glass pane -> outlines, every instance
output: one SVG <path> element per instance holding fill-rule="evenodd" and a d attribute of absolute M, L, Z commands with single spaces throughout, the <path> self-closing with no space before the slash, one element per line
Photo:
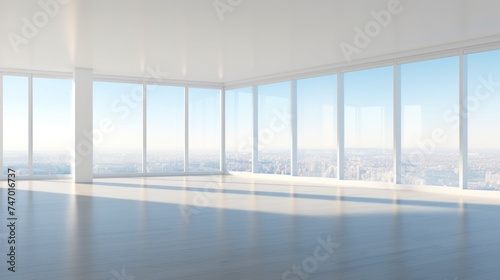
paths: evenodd
<path fill-rule="evenodd" d="M 101 82 L 94 82 L 93 106 L 94 144 L 94 174 L 130 174 L 142 172 L 142 140 L 143 136 L 142 115 L 143 108 L 142 85 L 136 84 Z"/>
<path fill-rule="evenodd" d="M 226 108 L 226 125 L 225 129 L 226 137 L 226 169 L 229 171 L 235 171 L 252 172 L 252 148 L 253 144 L 252 113 L 252 88 L 245 88 L 243 89 L 230 90 L 226 91 L 226 98 L 225 102 Z"/>
<path fill-rule="evenodd" d="M 73 137 L 72 122 L 72 80 L 33 78 L 33 175 L 71 174 L 71 151 Z"/>
<path fill-rule="evenodd" d="M 3 83 L 3 147 L 4 151 L 3 158 L 3 175 L 6 176 L 8 167 L 16 170 L 16 175 L 29 175 L 28 158 L 28 137 L 29 123 L 28 106 L 29 82 L 27 77 L 11 76 L 3 76 Z"/>
<path fill-rule="evenodd" d="M 468 117 L 469 115 L 468 136 L 469 151 L 468 158 L 468 189 L 494 190 L 500 190 L 500 131 L 497 126 L 500 121 L 500 50 L 468 55 Z M 454 111 L 450 115 L 455 119 L 455 125 L 458 125 L 458 108 L 454 108 Z"/>
<path fill-rule="evenodd" d="M 211 172 L 220 170 L 220 90 L 210 89 L 190 88 L 189 93 L 189 172 Z"/>
<path fill-rule="evenodd" d="M 297 119 L 298 175 L 303 176 L 326 177 L 336 177 L 337 171 L 337 140 L 336 111 L 337 75 L 326 76 L 297 80 Z"/>
<path fill-rule="evenodd" d="M 458 186 L 458 169 L 459 159 L 458 155 L 459 131 L 453 120 L 446 114 L 459 103 L 459 61 L 458 57 L 445 58 L 401 65 L 402 101 L 402 183 L 420 185 Z"/>
<path fill-rule="evenodd" d="M 290 157 L 291 142 L 290 82 L 288 82 L 258 86 L 258 156 L 259 160 L 258 169 L 258 173 L 275 174 L 290 174 L 291 155 Z"/>
<path fill-rule="evenodd" d="M 362 180 L 391 182 L 393 177 L 393 128 L 393 67 L 384 67 L 347 73 L 344 75 L 345 125 L 345 178 L 349 180 Z"/>
<path fill-rule="evenodd" d="M 184 137 L 185 133 L 184 108 L 184 87 L 175 87 L 148 85 L 147 90 L 147 172 L 155 173 L 184 172 Z"/>

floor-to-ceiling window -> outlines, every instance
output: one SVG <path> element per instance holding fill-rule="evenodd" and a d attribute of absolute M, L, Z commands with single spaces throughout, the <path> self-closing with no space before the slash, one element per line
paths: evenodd
<path fill-rule="evenodd" d="M 221 125 L 221 110 L 225 110 L 225 133 L 226 166 L 229 171 L 252 172 L 253 132 L 253 113 L 257 114 L 257 173 L 276 174 L 291 174 L 292 122 L 291 81 L 261 85 L 256 88 L 258 104 L 253 104 L 252 87 L 229 90 L 225 93 L 225 108 L 221 108 L 221 93 L 220 89 L 190 88 L 186 96 L 184 86 L 146 85 L 147 97 L 143 96 L 143 84 L 95 81 L 94 85 L 93 106 L 94 131 L 88 135 L 94 142 L 94 174 L 168 173 L 185 171 L 185 149 L 188 148 L 189 172 L 220 171 Z M 401 96 L 401 132 L 402 147 L 401 176 L 403 184 L 446 186 L 458 186 L 459 170 L 459 56 L 400 64 Z M 9 167 L 14 167 L 19 175 L 51 175 L 70 174 L 71 152 L 73 139 L 71 103 L 72 81 L 68 79 L 33 77 L 33 75 L 7 74 L 3 76 L 3 150 L 2 173 Z M 393 66 L 344 73 L 344 108 L 345 180 L 393 181 Z M 467 188 L 484 190 L 500 189 L 500 134 L 493 128 L 500 119 L 497 108 L 500 104 L 500 50 L 466 54 L 468 97 L 468 148 Z M 336 101 L 337 75 L 326 75 L 296 80 L 297 92 L 297 176 L 336 177 L 337 154 Z M 147 169 L 143 170 L 144 151 Z M 186 128 L 189 141 L 186 148 Z M 109 129 L 100 132 L 101 126 Z"/>
<path fill-rule="evenodd" d="M 94 82 L 93 104 L 94 142 L 94 174 L 130 174 L 142 172 L 143 128 L 143 92 L 141 84 L 120 83 L 106 82 Z M 105 131 L 98 130 L 99 127 L 106 127 Z"/>
<path fill-rule="evenodd" d="M 385 181 L 392 181 L 393 175 L 393 90 L 393 67 L 384 67 L 346 73 L 344 74 L 345 134 L 345 179 L 352 180 Z"/>
<path fill-rule="evenodd" d="M 147 85 L 147 172 L 152 173 L 161 173 L 180 172 L 184 171 L 185 120 L 184 103 L 184 87 L 179 87 L 152 85 Z"/>
<path fill-rule="evenodd" d="M 253 127 L 252 118 L 252 88 L 240 88 L 242 89 L 227 90 L 225 93 L 225 104 L 226 108 L 225 119 L 225 128 L 226 160 L 226 169 L 229 171 L 234 171 L 251 172 L 252 170 Z"/>
<path fill-rule="evenodd" d="M 33 78 L 33 175 L 46 175 L 71 174 L 71 153 L 73 136 L 72 123 L 72 81 L 69 79 Z"/>
<path fill-rule="evenodd" d="M 275 174 L 285 174 L 289 175 L 291 171 L 291 115 L 290 83 L 289 81 L 258 86 L 258 173 Z"/>
<path fill-rule="evenodd" d="M 33 77 L 29 75 L 24 76 L 4 75 L 3 80 L 3 147 L 4 151 L 3 158 L 3 174 L 5 175 L 8 168 L 13 168 L 19 176 L 39 176 L 66 175 L 71 173 L 71 155 L 73 148 L 72 142 L 73 138 L 72 121 L 72 83 L 71 79 Z"/>
<path fill-rule="evenodd" d="M 459 103 L 459 57 L 454 57 L 443 58 L 411 63 L 401 65 L 402 139 L 402 164 L 401 171 L 402 183 L 407 184 L 446 186 L 458 186 L 459 170 L 459 152 L 458 148 L 459 140 L 459 132 L 456 118 L 449 114 Z"/>
<path fill-rule="evenodd" d="M 29 175 L 29 77 L 23 76 L 6 76 L 3 76 L 3 155 L 3 168 L 2 173 L 5 177 L 8 168 L 12 168 L 16 170 L 16 175 Z"/>
<path fill-rule="evenodd" d="M 188 98 L 189 102 L 189 106 L 188 110 L 189 116 L 189 172 L 215 172 L 220 170 L 220 154 L 221 132 L 220 128 L 221 120 L 221 116 L 220 99 L 221 93 L 219 89 L 189 88 Z"/>
<path fill-rule="evenodd" d="M 498 125 L 500 122 L 500 50 L 491 51 L 471 54 L 467 55 L 468 77 L 468 157 L 468 189 L 495 190 L 500 190 L 500 129 Z M 450 115 L 456 119 L 459 115 L 458 108 L 454 108 Z"/>
<path fill-rule="evenodd" d="M 323 76 L 297 80 L 297 175 L 302 176 L 325 177 L 336 177 L 337 171 L 337 133 L 336 116 L 337 112 L 336 108 L 337 82 L 337 75 Z"/>

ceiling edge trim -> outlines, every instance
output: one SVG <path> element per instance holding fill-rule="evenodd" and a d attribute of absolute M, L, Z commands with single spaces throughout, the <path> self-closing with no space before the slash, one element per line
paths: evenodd
<path fill-rule="evenodd" d="M 264 84 L 308 77 L 318 76 L 343 72 L 350 72 L 363 69 L 367 69 L 392 65 L 419 61 L 456 55 L 463 53 L 465 54 L 496 49 L 500 49 L 500 34 L 491 36 L 445 44 L 411 50 L 385 55 L 377 56 L 350 61 L 346 61 L 315 67 L 296 70 L 267 75 L 259 76 L 226 82 L 225 87 L 229 89 L 234 89 Z"/>

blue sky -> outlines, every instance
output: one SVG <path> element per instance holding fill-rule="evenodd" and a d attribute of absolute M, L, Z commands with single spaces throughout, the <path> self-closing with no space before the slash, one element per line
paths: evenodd
<path fill-rule="evenodd" d="M 100 123 L 104 120 L 109 120 L 113 127 L 112 133 L 104 133 L 102 140 L 95 144 L 94 148 L 95 152 L 111 151 L 142 152 L 142 109 L 143 104 L 142 99 L 142 85 L 137 84 L 119 83 L 94 82 L 93 109 L 94 129 L 98 129 Z"/>
<path fill-rule="evenodd" d="M 345 148 L 392 148 L 392 137 L 393 109 L 393 67 L 384 67 L 352 72 L 344 74 L 345 131 Z"/>
<path fill-rule="evenodd" d="M 469 112 L 469 146 L 471 151 L 482 149 L 500 149 L 500 130 L 498 126 L 500 122 L 500 89 L 499 85 L 495 86 L 491 88 L 487 88 L 482 81 L 500 82 L 500 51 L 492 51 L 468 55 L 468 76 L 469 82 L 468 93 L 471 100 Z"/>
<path fill-rule="evenodd" d="M 291 143 L 291 136 L 290 121 L 287 121 L 285 115 L 290 113 L 290 82 L 281 82 L 272 84 L 262 85 L 258 87 L 258 120 L 259 132 L 261 139 L 259 142 L 259 152 L 264 152 L 270 150 L 289 150 Z"/>
<path fill-rule="evenodd" d="M 189 96 L 189 148 L 190 154 L 194 152 L 208 151 L 212 152 L 220 150 L 220 90 L 212 89 L 190 88 L 188 98 Z"/>
<path fill-rule="evenodd" d="M 184 151 L 184 87 L 158 86 L 148 86 L 147 107 L 147 125 L 148 149 L 151 153 L 164 152 L 169 152 L 173 150 L 180 151 Z"/>
<path fill-rule="evenodd" d="M 252 134 L 252 89 L 250 87 L 239 89 L 226 91 L 226 148 L 229 151 L 251 152 L 253 135 Z"/>
<path fill-rule="evenodd" d="M 312 149 L 335 150 L 337 141 L 336 138 L 337 133 L 336 128 L 336 111 L 337 75 L 324 76 L 298 80 L 297 83 L 297 122 L 298 130 L 302 132 L 298 136 L 298 149 Z"/>
<path fill-rule="evenodd" d="M 72 124 L 73 119 L 72 114 L 72 95 L 67 93 L 72 91 L 73 84 L 71 80 L 50 79 L 38 78 L 33 78 L 33 145 L 34 153 L 47 150 L 54 151 L 67 151 L 70 146 L 73 139 Z"/>
<path fill-rule="evenodd" d="M 446 135 L 446 141 L 438 144 L 437 148 L 450 149 L 458 149 L 458 129 L 453 129 L 454 123 L 447 120 L 444 116 L 447 111 L 452 109 L 454 104 L 459 104 L 459 57 L 452 57 L 405 64 L 401 66 L 401 91 L 402 113 L 402 144 L 403 148 L 417 148 L 417 141 L 423 142 L 427 139 L 432 139 L 432 133 L 436 130 L 444 131 Z"/>
<path fill-rule="evenodd" d="M 3 76 L 3 102 L 4 107 L 3 118 L 4 150 L 9 151 L 18 150 L 27 152 L 28 148 L 28 77 Z"/>
<path fill-rule="evenodd" d="M 72 90 L 72 80 L 37 78 L 33 78 L 33 145 L 34 153 L 41 151 L 61 151 L 66 152 L 67 146 L 71 144 L 72 134 L 72 98 L 71 94 Z M 28 78 L 19 76 L 4 76 L 4 86 L 3 90 L 4 100 L 4 150 L 9 151 L 19 150 L 22 151 L 27 151 L 28 143 Z"/>

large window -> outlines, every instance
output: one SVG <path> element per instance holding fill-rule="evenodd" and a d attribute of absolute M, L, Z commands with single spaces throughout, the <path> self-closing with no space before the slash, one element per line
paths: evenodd
<path fill-rule="evenodd" d="M 220 171 L 220 146 L 221 140 L 220 129 L 221 119 L 220 96 L 220 90 L 212 89 L 190 88 L 188 96 L 189 100 L 189 166 L 188 171 L 193 172 L 211 172 Z"/>
<path fill-rule="evenodd" d="M 142 85 L 136 84 L 101 82 L 94 82 L 93 107 L 93 112 L 94 128 L 107 127 L 106 131 L 98 131 L 94 133 L 94 174 L 130 174 L 142 172 L 142 151 L 143 127 L 142 122 L 143 106 Z"/>
<path fill-rule="evenodd" d="M 3 168 L 2 172 L 4 176 L 7 174 L 7 168 L 12 168 L 16 170 L 17 175 L 29 175 L 29 81 L 28 77 L 14 76 L 3 76 L 3 152 Z"/>
<path fill-rule="evenodd" d="M 401 65 L 402 109 L 402 165 L 401 169 L 402 183 L 407 184 L 448 186 L 458 186 L 458 169 L 459 159 L 458 155 L 459 131 L 454 118 L 447 114 L 459 104 L 459 57 L 444 58 Z"/>
<path fill-rule="evenodd" d="M 282 82 L 273 84 L 263 85 L 258 87 L 258 172 L 269 174 L 290 174 L 291 156 L 291 115 L 290 82 Z"/>
<path fill-rule="evenodd" d="M 330 75 L 299 80 L 297 82 L 297 151 L 298 155 L 297 162 L 298 166 L 297 171 L 299 176 L 330 177 L 336 177 L 337 151 L 336 105 L 337 83 L 337 75 Z"/>
<path fill-rule="evenodd" d="M 468 141 L 469 145 L 468 162 L 468 189 L 479 189 L 500 190 L 500 130 L 498 126 L 500 122 L 500 50 L 499 50 L 468 55 L 468 118 L 469 122 L 468 129 Z M 457 125 L 458 111 L 454 107 L 454 111 L 450 113 Z"/>
<path fill-rule="evenodd" d="M 184 171 L 184 152 L 185 136 L 184 87 L 176 87 L 148 85 L 147 90 L 147 172 L 154 173 L 159 173 L 180 172 Z"/>
<path fill-rule="evenodd" d="M 349 180 L 392 181 L 393 175 L 393 159 L 392 155 L 393 145 L 393 116 L 393 67 L 384 67 L 347 73 L 344 75 L 345 129 L 345 178 Z"/>
<path fill-rule="evenodd" d="M 467 150 L 466 188 L 478 190 L 500 190 L 500 132 L 495 128 L 500 119 L 500 50 L 464 55 L 465 81 L 460 81 L 460 58 L 455 56 L 402 64 L 397 72 L 401 87 L 401 131 L 394 131 L 394 70 L 392 66 L 348 72 L 343 75 L 344 105 L 344 152 L 337 149 L 337 106 L 337 75 L 320 76 L 256 86 L 256 97 L 251 87 L 226 90 L 222 109 L 221 90 L 205 88 L 174 86 L 95 81 L 93 85 L 93 106 L 92 111 L 94 131 L 87 136 L 93 138 L 94 174 L 163 174 L 185 172 L 219 172 L 221 168 L 221 122 L 225 121 L 225 170 L 234 171 L 290 175 L 292 163 L 292 108 L 296 105 L 296 164 L 298 176 L 337 178 L 337 154 L 344 153 L 345 180 L 389 182 L 394 180 L 394 135 L 401 138 L 401 184 L 459 187 L 459 123 L 460 119 L 459 86 L 461 82 L 467 85 L 467 137 L 463 139 Z M 3 114 L 2 123 L 3 141 L 2 176 L 7 175 L 7 168 L 14 168 L 19 176 L 34 176 L 71 174 L 71 152 L 74 148 L 72 80 L 11 73 L 3 75 Z M 296 104 L 292 103 L 292 85 L 296 85 Z M 258 134 L 254 148 L 254 132 Z"/>
<path fill-rule="evenodd" d="M 71 153 L 73 136 L 72 123 L 72 80 L 37 78 L 33 78 L 33 175 L 44 175 L 67 174 L 71 174 Z"/>
<path fill-rule="evenodd" d="M 225 94 L 226 99 L 225 102 L 226 109 L 225 120 L 226 124 L 225 128 L 226 138 L 226 169 L 229 171 L 235 171 L 252 172 L 252 150 L 253 146 L 252 111 L 252 88 L 244 88 L 242 89 L 228 90 Z"/>

